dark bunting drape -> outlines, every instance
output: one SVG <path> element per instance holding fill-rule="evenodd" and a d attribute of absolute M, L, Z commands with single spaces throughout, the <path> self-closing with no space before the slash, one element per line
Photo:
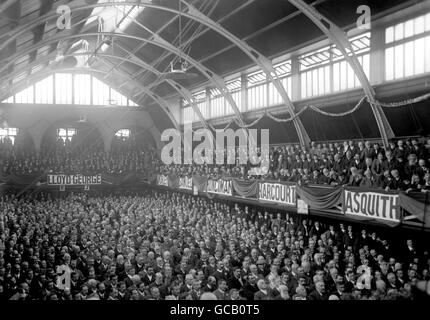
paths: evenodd
<path fill-rule="evenodd" d="M 430 218 L 429 220 L 430 212 L 430 196 L 429 192 L 421 193 L 423 192 L 416 192 L 407 194 L 404 192 L 400 192 L 399 195 L 400 206 L 411 215 L 415 216 L 417 220 L 421 221 L 426 227 L 430 226 Z"/>
<path fill-rule="evenodd" d="M 342 203 L 342 187 L 332 188 L 318 188 L 303 186 L 297 186 L 297 195 L 309 205 L 313 209 L 320 209 L 318 210 L 329 209 L 335 207 Z"/>
<path fill-rule="evenodd" d="M 203 176 L 199 175 L 193 175 L 193 186 L 197 187 L 198 191 L 201 192 L 206 192 L 207 180 L 207 178 Z"/>
<path fill-rule="evenodd" d="M 178 188 L 179 186 L 179 177 L 177 175 L 173 174 L 169 174 L 168 177 L 168 186 L 172 188 Z"/>
<path fill-rule="evenodd" d="M 244 180 L 234 179 L 232 180 L 234 191 L 238 196 L 252 198 L 256 198 L 258 194 L 258 181 L 246 181 Z"/>
<path fill-rule="evenodd" d="M 150 183 L 156 183 L 157 179 L 157 174 L 154 172 L 148 172 L 147 174 L 142 176 L 141 178 L 141 182 L 146 182 L 146 180 Z"/>

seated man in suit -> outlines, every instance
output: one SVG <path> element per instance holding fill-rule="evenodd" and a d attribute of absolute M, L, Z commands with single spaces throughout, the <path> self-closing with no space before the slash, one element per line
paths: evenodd
<path fill-rule="evenodd" d="M 213 292 L 213 293 L 217 298 L 219 300 L 229 300 L 229 296 L 227 290 L 228 288 L 226 280 L 222 279 L 221 278 L 218 282 L 218 289 Z"/>
<path fill-rule="evenodd" d="M 199 300 L 202 293 L 203 293 L 201 289 L 201 281 L 199 280 L 193 280 L 193 288 L 190 292 L 191 296 L 193 300 Z"/>
<path fill-rule="evenodd" d="M 230 289 L 235 289 L 240 290 L 243 288 L 244 282 L 244 281 L 241 276 L 241 270 L 239 267 L 235 267 L 233 272 L 233 276 L 229 279 L 229 283 L 228 284 Z"/>
<path fill-rule="evenodd" d="M 266 280 L 261 279 L 257 281 L 257 286 L 259 289 L 259 291 L 254 294 L 254 300 L 272 300 L 273 298 L 272 291 L 269 286 Z"/>
<path fill-rule="evenodd" d="M 181 298 L 185 298 L 190 292 L 193 288 L 193 283 L 194 279 L 192 275 L 191 274 L 187 274 L 185 278 L 185 282 L 181 287 L 180 292 Z"/>
<path fill-rule="evenodd" d="M 246 299 L 247 300 L 254 300 L 254 294 L 259 290 L 257 285 L 256 282 L 258 278 L 258 277 L 253 274 L 252 274 L 248 277 L 248 281 L 245 284 L 243 288 L 243 295 Z"/>
<path fill-rule="evenodd" d="M 315 290 L 309 294 L 308 299 L 311 300 L 328 300 L 328 297 L 325 291 L 325 285 L 323 281 L 317 281 L 315 284 Z"/>
<path fill-rule="evenodd" d="M 209 276 L 205 284 L 203 285 L 202 290 L 204 292 L 212 292 L 216 290 L 216 282 L 217 282 L 215 277 L 211 276 Z"/>
<path fill-rule="evenodd" d="M 240 296 L 239 291 L 239 290 L 233 288 L 233 289 L 230 290 L 230 300 L 245 300 L 244 298 Z"/>

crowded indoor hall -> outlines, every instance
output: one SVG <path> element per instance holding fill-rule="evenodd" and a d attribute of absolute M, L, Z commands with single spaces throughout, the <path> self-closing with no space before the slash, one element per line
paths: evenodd
<path fill-rule="evenodd" d="M 263 300 L 312 300 L 366 300 L 429 301 L 430 289 L 430 0 L 350 1 L 318 0 L 129 0 L 0 0 L 0 165 L 0 300 L 50 301 L 91 300 L 199 300 L 246 301 L 256 305 Z"/>

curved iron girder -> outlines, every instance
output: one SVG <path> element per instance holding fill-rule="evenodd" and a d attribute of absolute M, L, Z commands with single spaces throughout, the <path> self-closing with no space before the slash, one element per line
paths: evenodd
<path fill-rule="evenodd" d="M 177 82 L 169 79 L 164 79 L 167 83 L 175 89 L 193 108 L 193 109 L 197 114 L 203 126 L 207 129 L 209 128 L 206 121 L 200 111 L 197 107 L 192 96 L 191 92 L 185 88 Z M 133 59 L 128 59 L 120 56 L 112 55 L 101 53 L 97 53 L 98 57 L 122 60 L 132 64 L 134 64 L 155 74 L 159 76 L 163 74 L 161 72 L 139 58 L 135 57 L 136 61 Z M 16 70 L 11 74 L 6 77 L 0 78 L 0 81 L 8 82 L 12 79 L 24 69 L 32 68 L 32 66 L 40 64 L 46 62 L 48 62 L 53 58 L 49 55 L 37 60 L 31 64 L 17 70 Z M 71 53 L 64 55 L 64 57 L 71 56 L 83 56 L 91 54 L 93 52 L 82 52 L 78 53 Z M 151 88 L 146 88 L 151 91 Z M 130 77 L 130 81 L 132 80 Z"/>
<path fill-rule="evenodd" d="M 205 75 L 214 86 L 218 88 L 223 96 L 229 103 L 234 111 L 236 116 L 241 123 L 244 124 L 241 113 L 234 100 L 227 89 L 223 79 L 207 68 L 198 62 L 189 57 L 183 52 L 152 31 L 142 25 L 134 18 L 127 17 L 132 21 L 142 27 L 148 32 L 152 34 L 153 39 L 146 39 L 138 37 L 134 37 L 137 40 L 139 40 L 156 45 L 158 44 L 165 49 L 172 52 L 177 55 L 181 56 Z M 85 10 L 87 9 L 99 7 L 106 7 L 118 5 L 118 3 L 107 2 L 109 3 L 102 3 L 83 6 L 71 7 L 71 11 Z M 33 26 L 36 22 L 32 22 L 24 26 L 8 39 L 0 46 L 0 50 L 7 43 L 29 28 L 29 26 Z M 153 7 L 178 14 L 180 11 L 157 5 L 153 5 L 149 1 L 149 4 L 144 6 Z M 121 2 L 121 5 L 138 5 L 142 6 L 142 2 L 147 2 L 143 0 L 144 1 L 132 2 Z M 193 102 L 192 106 L 200 119 L 204 119 L 200 111 L 195 106 Z M 96 34 L 100 35 L 104 34 L 114 36 L 114 35 L 121 36 L 126 35 L 122 33 L 105 33 L 99 32 Z M 44 19 L 50 19 L 59 15 L 58 13 L 54 13 Z M 0 68 L 1 73 L 3 68 L 9 65 L 10 61 Z M 133 38 L 130 34 L 129 38 Z M 207 126 L 206 121 L 204 126 Z M 3 60 L 9 60 L 9 58 Z"/>
<path fill-rule="evenodd" d="M 200 110 L 197 106 L 195 102 L 191 92 L 177 82 L 170 79 L 164 79 L 158 83 L 161 83 L 165 81 L 183 97 L 190 104 L 194 111 L 197 115 L 202 125 L 207 129 L 210 129 Z M 108 57 L 122 60 L 130 63 L 135 64 L 157 75 L 158 76 L 162 76 L 162 73 L 136 56 L 134 57 L 139 61 L 135 61 L 122 57 L 107 55 Z M 127 75 L 130 80 L 128 81 L 136 82 L 131 77 Z M 152 87 L 147 87 L 149 88 L 143 87 L 152 92 Z M 105 73 L 107 75 L 112 72 L 110 71 Z M 100 56 L 106 56 L 105 54 Z M 121 72 L 123 74 L 127 74 L 122 72 Z M 102 60 L 103 61 L 106 63 L 106 61 Z"/>
<path fill-rule="evenodd" d="M 97 69 L 85 68 L 62 68 L 64 69 L 51 70 L 47 70 L 39 72 L 29 77 L 29 81 L 33 81 L 33 77 L 35 82 L 36 81 L 52 74 L 59 72 L 66 72 L 81 73 L 92 74 L 90 75 L 97 74 L 106 74 L 106 72 Z M 159 134 L 159 130 L 155 125 L 155 123 L 151 117 L 151 126 L 141 126 L 152 135 L 158 147 L 159 144 L 159 136 L 156 135 Z M 19 82 L 14 85 L 16 86 L 22 85 L 22 83 L 27 81 L 27 79 Z M 124 77 L 127 81 L 133 81 L 125 77 Z M 175 119 L 173 118 L 170 120 L 175 121 Z M 156 99 L 155 101 L 160 104 Z M 172 123 L 175 125 L 175 122 Z M 164 108 L 160 105 L 164 109 Z"/>
<path fill-rule="evenodd" d="M 320 13 L 313 7 L 309 5 L 302 0 L 287 0 L 295 6 L 314 23 L 318 26 L 325 35 L 335 43 L 337 47 L 342 53 L 354 71 L 368 99 L 380 132 L 384 145 L 388 147 L 388 140 L 394 137 L 393 131 L 380 105 L 374 105 L 375 99 L 375 92 L 352 48 L 349 40 L 344 31 Z"/>
<path fill-rule="evenodd" d="M 209 127 L 200 110 L 197 106 L 195 102 L 191 92 L 179 83 L 173 80 L 169 79 L 163 79 L 158 83 L 167 82 L 174 89 L 192 106 L 193 110 L 197 115 L 200 121 L 204 128 L 209 129 Z M 118 46 L 130 56 L 133 58 L 131 59 L 126 58 L 120 59 L 130 63 L 134 63 L 138 65 L 143 69 L 145 69 L 155 74 L 160 77 L 164 74 L 151 65 L 147 63 L 125 48 L 117 43 L 116 45 Z M 138 61 L 134 61 L 135 58 Z"/>
<path fill-rule="evenodd" d="M 7 0 L 7 1 L 0 5 L 0 14 L 4 11 L 6 10 L 12 5 L 18 1 L 19 0 Z"/>
<path fill-rule="evenodd" d="M 199 108 L 198 108 L 190 91 L 186 89 L 178 83 L 171 80 L 167 80 L 167 84 L 168 83 L 176 90 L 186 99 L 193 109 L 193 110 L 197 115 L 202 125 L 207 129 L 210 129 L 204 117 Z M 136 24 L 147 32 L 151 34 L 153 38 L 164 42 L 173 48 L 176 48 L 169 43 L 159 35 L 143 25 L 135 19 L 133 19 L 134 23 Z M 233 109 L 237 109 L 236 115 L 242 123 L 243 123 L 241 114 L 235 102 L 231 97 L 229 92 L 226 89 L 228 97 L 229 95 L 234 104 Z M 124 48 L 119 44 L 117 44 L 121 49 L 125 51 L 134 58 L 139 60 L 143 62 L 143 60 L 138 57 Z M 162 77 L 162 73 L 156 71 L 158 78 Z M 225 89 L 226 86 L 222 78 L 216 80 L 222 80 L 222 85 Z M 146 65 L 153 70 L 157 70 L 149 64 Z M 148 88 L 152 89 L 152 85 Z"/>
<path fill-rule="evenodd" d="M 153 44 L 182 57 L 186 60 L 204 75 L 215 87 L 219 89 L 225 99 L 229 102 L 236 114 L 239 120 L 243 123 L 240 112 L 234 100 L 228 91 L 225 84 L 224 80 L 213 72 L 175 47 L 159 36 L 154 36 L 153 40 L 130 35 L 124 33 L 104 32 L 93 32 L 91 33 L 83 33 L 75 35 L 64 35 L 53 37 L 40 42 L 10 57 L 8 62 L 1 67 L 0 68 L 0 72 L 4 71 L 10 65 L 19 57 L 49 44 L 64 40 L 75 38 L 82 38 L 88 36 L 97 36 L 104 35 L 114 37 L 114 36 L 133 39 L 136 40 Z"/>
<path fill-rule="evenodd" d="M 121 2 L 121 5 L 142 6 L 161 10 L 181 15 L 190 19 L 197 21 L 225 37 L 236 45 L 247 55 L 265 72 L 267 77 L 273 84 L 283 99 L 290 114 L 294 117 L 295 113 L 295 109 L 285 89 L 277 78 L 272 76 L 275 72 L 271 61 L 255 50 L 246 43 L 235 36 L 220 25 L 202 13 L 192 5 L 183 0 L 179 0 L 186 6 L 186 11 L 180 11 L 176 9 L 154 4 L 149 0 L 138 0 L 136 1 L 127 1 Z M 294 118 L 293 122 L 297 132 L 301 144 L 304 146 L 308 144 L 310 140 L 305 128 L 299 118 Z M 26 30 L 39 22 L 38 20 L 45 21 L 56 17 L 57 13 L 50 12 L 31 23 L 21 28 L 9 36 L 11 40 Z M 119 3 L 106 2 L 108 3 L 99 3 L 91 5 L 78 6 L 70 7 L 72 12 L 75 11 L 89 9 L 99 7 L 105 7 L 117 5 Z M 220 90 L 222 94 L 231 105 L 234 111 L 238 116 L 241 123 L 243 123 L 241 114 L 236 105 L 231 97 L 229 98 L 225 95 L 228 89 Z"/>
<path fill-rule="evenodd" d="M 89 68 L 58 68 L 60 69 L 42 71 L 35 74 L 34 73 L 34 77 L 31 76 L 13 85 L 13 88 L 18 87 L 29 81 L 32 81 L 33 78 L 37 78 L 33 81 L 37 81 L 39 79 L 43 79 L 43 77 L 60 72 L 71 72 L 78 73 L 76 72 L 91 74 L 97 74 L 97 73 L 105 75 L 107 72 L 101 70 Z M 179 125 L 173 116 L 170 112 L 168 108 L 168 104 L 165 100 L 143 86 L 142 85 L 138 85 L 140 89 L 145 90 L 147 95 L 151 97 L 155 101 L 158 103 L 163 110 L 168 116 L 174 126 L 178 131 L 180 129 Z M 127 80 L 132 81 L 128 77 L 122 76 Z M 4 96 L 0 98 L 2 100 L 7 97 Z M 134 80 L 132 84 L 135 84 Z"/>

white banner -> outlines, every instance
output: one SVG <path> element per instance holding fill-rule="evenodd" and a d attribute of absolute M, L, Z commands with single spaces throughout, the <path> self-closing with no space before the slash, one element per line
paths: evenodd
<path fill-rule="evenodd" d="M 192 178 L 188 177 L 183 177 L 179 178 L 179 188 L 182 189 L 192 190 L 193 182 Z"/>
<path fill-rule="evenodd" d="M 231 180 L 227 180 L 217 179 L 219 180 L 208 179 L 207 184 L 207 192 L 212 193 L 226 195 L 232 196 L 233 195 L 232 182 Z"/>
<path fill-rule="evenodd" d="M 265 183 L 259 183 L 259 194 L 258 196 L 259 200 L 274 202 L 281 204 L 284 204 L 292 206 L 296 206 L 296 185 L 287 185 L 275 183 Z"/>
<path fill-rule="evenodd" d="M 168 186 L 168 177 L 163 175 L 157 175 L 157 185 L 166 186 Z"/>
<path fill-rule="evenodd" d="M 370 219 L 377 219 L 394 222 L 400 222 L 399 215 L 399 196 L 396 194 L 392 194 L 373 192 L 363 192 L 359 191 L 345 190 L 344 193 L 343 209 L 345 214 L 348 214 Z"/>
<path fill-rule="evenodd" d="M 102 184 L 102 175 L 87 176 L 79 174 L 75 175 L 54 174 L 50 174 L 48 175 L 47 176 L 47 184 L 50 185 L 98 185 Z"/>
<path fill-rule="evenodd" d="M 309 214 L 309 207 L 307 203 L 303 200 L 301 199 L 297 199 L 297 213 L 300 214 Z"/>

